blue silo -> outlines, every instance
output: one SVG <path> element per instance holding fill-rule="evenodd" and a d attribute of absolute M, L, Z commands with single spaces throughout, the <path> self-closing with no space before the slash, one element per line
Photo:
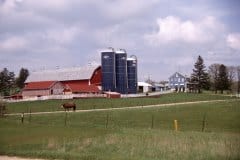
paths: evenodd
<path fill-rule="evenodd" d="M 113 48 L 109 48 L 109 49 L 104 50 L 101 52 L 101 56 L 102 74 L 102 91 L 116 91 L 116 81 L 115 64 L 115 53 Z"/>
<path fill-rule="evenodd" d="M 128 84 L 128 93 L 132 94 L 136 94 L 137 92 L 137 60 L 136 56 L 131 56 L 131 57 L 127 59 L 127 68 Z"/>
<path fill-rule="evenodd" d="M 115 58 L 115 62 L 116 78 L 116 91 L 122 94 L 127 94 L 128 92 L 128 88 L 127 71 L 127 54 L 125 50 L 121 49 L 117 51 L 116 50 Z"/>

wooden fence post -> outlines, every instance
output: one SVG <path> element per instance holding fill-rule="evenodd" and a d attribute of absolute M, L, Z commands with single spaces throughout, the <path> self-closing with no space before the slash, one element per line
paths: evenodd
<path fill-rule="evenodd" d="M 178 131 L 178 124 L 177 120 L 174 120 L 174 130 L 177 131 Z"/>
<path fill-rule="evenodd" d="M 152 121 L 151 125 L 151 129 L 153 129 L 154 125 L 154 115 L 152 115 L 152 119 L 151 123 Z"/>
<path fill-rule="evenodd" d="M 21 121 L 23 125 L 24 122 L 24 113 L 22 113 L 21 116 Z"/>
<path fill-rule="evenodd" d="M 29 123 L 31 123 L 31 108 L 29 108 Z"/>
<path fill-rule="evenodd" d="M 67 111 L 65 109 L 65 127 L 67 124 Z"/>
<path fill-rule="evenodd" d="M 203 117 L 202 126 L 202 132 L 204 132 L 206 128 L 206 112 Z"/>
<path fill-rule="evenodd" d="M 106 128 L 108 128 L 108 125 L 109 121 L 108 123 L 109 119 L 109 114 L 107 114 L 106 123 Z"/>

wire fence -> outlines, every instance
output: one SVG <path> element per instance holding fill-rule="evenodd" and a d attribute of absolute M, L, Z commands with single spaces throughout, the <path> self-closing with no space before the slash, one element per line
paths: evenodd
<path fill-rule="evenodd" d="M 119 115 L 115 113 L 109 112 L 100 113 L 96 114 L 76 114 L 72 112 L 66 112 L 54 115 L 32 115 L 30 110 L 28 114 L 23 113 L 19 116 L 20 115 L 6 117 L 7 119 L 20 125 L 36 125 L 48 127 L 56 127 L 85 128 L 91 128 L 114 129 L 128 128 L 137 129 L 157 129 L 162 130 L 185 131 L 199 131 L 203 132 L 220 131 L 229 131 L 236 130 L 233 123 L 232 125 L 230 121 L 221 121 L 221 116 L 213 118 L 205 112 L 199 114 L 195 117 L 178 117 L 170 116 L 166 118 L 167 116 L 163 117 L 153 113 L 149 115 L 149 113 L 137 115 Z"/>

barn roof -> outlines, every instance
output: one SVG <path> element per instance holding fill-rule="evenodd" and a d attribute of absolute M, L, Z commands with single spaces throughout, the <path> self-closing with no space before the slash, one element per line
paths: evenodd
<path fill-rule="evenodd" d="M 32 72 L 30 74 L 26 81 L 26 83 L 30 82 L 49 81 L 60 81 L 77 80 L 90 79 L 95 69 L 99 67 L 93 66 L 89 66 L 87 67 L 81 67 L 67 68 L 61 69 L 47 70 Z"/>
<path fill-rule="evenodd" d="M 66 88 L 72 90 L 70 91 L 75 92 L 90 93 L 95 93 L 100 92 L 100 89 L 95 85 L 88 85 L 76 83 L 67 83 L 66 86 Z"/>
<path fill-rule="evenodd" d="M 58 83 L 55 81 L 42 81 L 40 82 L 30 82 L 26 84 L 23 90 L 35 90 L 44 89 L 48 89 L 52 87 L 55 83 Z"/>

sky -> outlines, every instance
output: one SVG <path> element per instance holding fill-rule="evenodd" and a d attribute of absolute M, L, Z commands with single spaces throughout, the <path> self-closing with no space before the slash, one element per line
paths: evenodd
<path fill-rule="evenodd" d="M 164 0 L 43 0 L 39 1 L 33 0 L 0 0 L 0 70 L 6 67 L 17 74 L 22 67 L 29 69 L 30 72 L 46 69 L 63 68 L 85 66 L 90 64 L 95 65 L 100 65 L 100 51 L 111 46 L 116 49 L 126 49 L 128 56 L 136 55 L 138 59 L 138 78 L 140 82 L 149 78 L 156 81 L 166 80 L 177 71 L 185 75 L 190 75 L 198 56 L 201 55 L 207 67 L 214 63 L 220 63 L 229 66 L 235 66 L 240 65 L 240 0 Z"/>

